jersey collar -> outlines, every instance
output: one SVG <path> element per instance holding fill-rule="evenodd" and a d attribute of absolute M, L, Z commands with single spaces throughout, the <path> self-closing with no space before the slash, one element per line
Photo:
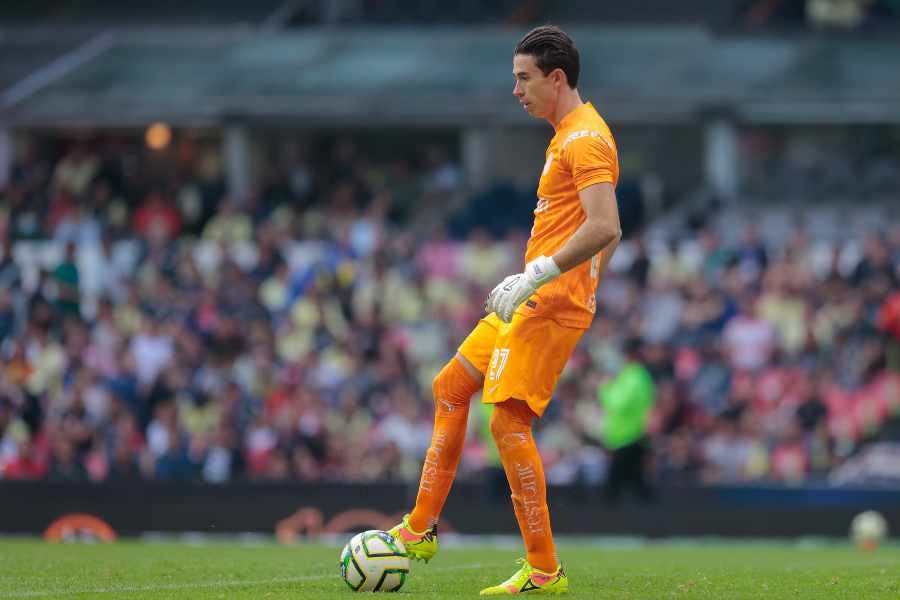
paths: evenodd
<path fill-rule="evenodd" d="M 582 103 L 582 105 L 566 114 L 560 121 L 556 130 L 559 131 L 570 125 L 582 115 L 589 111 L 593 111 L 595 109 L 590 101 Z"/>

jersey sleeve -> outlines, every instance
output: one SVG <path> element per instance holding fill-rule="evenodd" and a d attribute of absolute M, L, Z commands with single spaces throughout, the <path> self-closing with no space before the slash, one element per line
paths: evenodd
<path fill-rule="evenodd" d="M 609 183 L 613 185 L 617 184 L 618 172 L 617 153 L 611 141 L 604 137 L 600 131 L 586 130 L 575 133 L 563 150 L 563 158 L 570 168 L 575 186 L 578 191 L 599 183 Z"/>

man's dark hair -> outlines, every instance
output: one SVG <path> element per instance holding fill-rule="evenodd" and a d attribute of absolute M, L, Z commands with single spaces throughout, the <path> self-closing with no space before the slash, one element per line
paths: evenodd
<path fill-rule="evenodd" d="M 528 33 L 517 43 L 514 54 L 532 55 L 537 66 L 545 76 L 555 69 L 559 68 L 566 74 L 569 86 L 573 89 L 577 86 L 580 70 L 580 60 L 579 53 L 572 39 L 556 25 L 546 25 L 535 28 Z"/>

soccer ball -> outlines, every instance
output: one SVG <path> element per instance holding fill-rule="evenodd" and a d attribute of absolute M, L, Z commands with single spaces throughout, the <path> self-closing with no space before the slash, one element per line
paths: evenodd
<path fill-rule="evenodd" d="M 370 530 L 355 535 L 342 550 L 339 564 L 341 577 L 353 591 L 397 591 L 404 585 L 409 569 L 409 560 L 403 543 L 384 531 Z"/>
<path fill-rule="evenodd" d="M 857 547 L 863 550 L 870 551 L 875 550 L 885 538 L 888 532 L 887 522 L 881 514 L 872 510 L 868 510 L 855 516 L 851 523 L 851 536 Z"/>

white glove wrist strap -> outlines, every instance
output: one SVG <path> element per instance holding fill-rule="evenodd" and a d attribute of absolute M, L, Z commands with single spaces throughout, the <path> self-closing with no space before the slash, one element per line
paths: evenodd
<path fill-rule="evenodd" d="M 533 287 L 536 288 L 552 281 L 560 276 L 561 272 L 552 257 L 543 256 L 539 256 L 527 264 L 525 269 L 525 273 Z"/>

